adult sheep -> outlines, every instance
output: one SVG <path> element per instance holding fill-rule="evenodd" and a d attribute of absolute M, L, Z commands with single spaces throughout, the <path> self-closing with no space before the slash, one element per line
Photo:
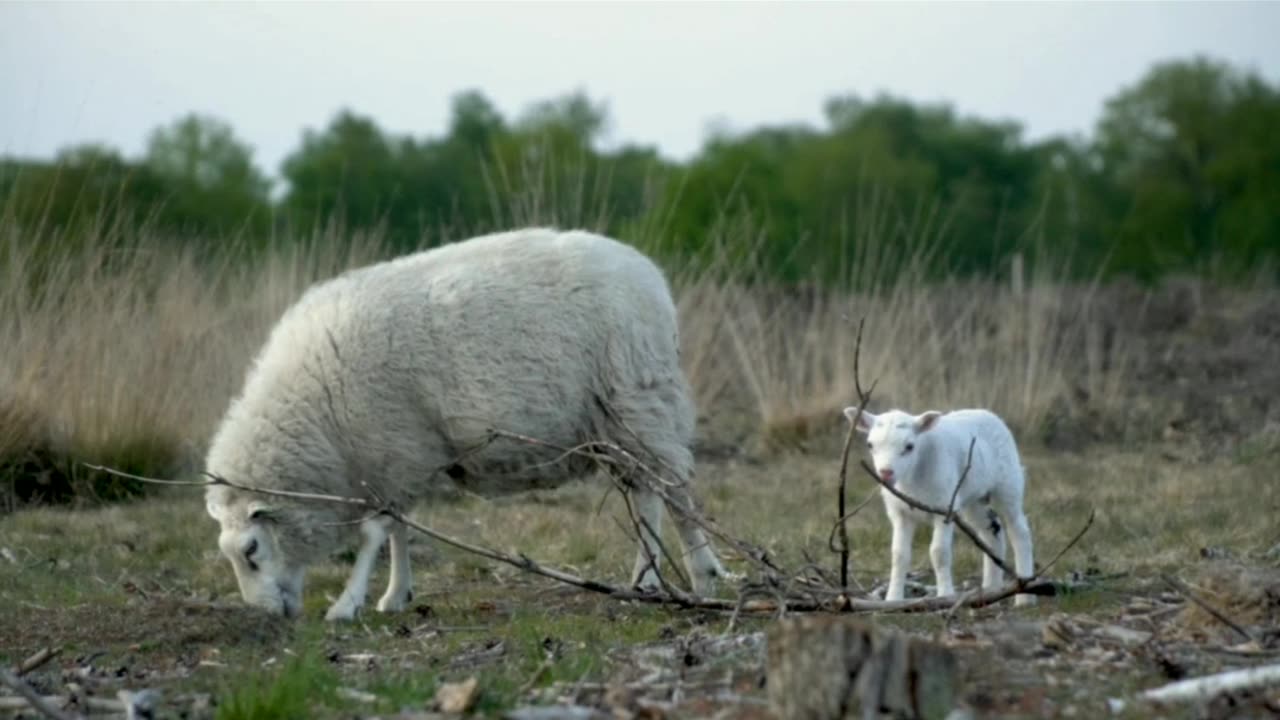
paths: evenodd
<path fill-rule="evenodd" d="M 555 487 L 593 471 L 591 459 L 493 435 L 493 428 L 525 435 L 561 448 L 606 439 L 668 471 L 676 482 L 667 495 L 690 508 L 694 409 L 679 362 L 676 312 L 665 277 L 651 260 L 626 244 L 587 232 L 526 229 L 473 238 L 346 272 L 309 289 L 275 326 L 210 443 L 205 471 L 247 487 L 366 497 L 373 495 L 404 510 L 425 499 L 443 500 L 460 489 L 483 496 Z M 214 484 L 206 492 L 207 512 L 221 524 L 219 547 L 232 564 L 244 601 L 290 617 L 300 612 L 305 570 L 358 528 L 362 541 L 344 591 L 325 613 L 329 620 L 352 619 L 363 605 L 373 564 L 384 541 L 390 540 L 390 578 L 377 610 L 400 611 L 412 597 L 406 528 L 385 516 L 361 521 L 368 511 L 355 506 L 279 497 Z M 698 524 L 673 511 L 694 590 L 705 594 L 726 573 Z M 659 547 L 646 535 L 630 577 L 639 588 L 655 588 Z M 639 482 L 631 497 L 638 516 L 659 533 L 664 500 Z"/>

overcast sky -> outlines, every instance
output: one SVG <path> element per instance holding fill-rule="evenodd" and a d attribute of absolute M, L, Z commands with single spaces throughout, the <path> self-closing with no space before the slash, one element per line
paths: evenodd
<path fill-rule="evenodd" d="M 1052 133 L 1089 131 L 1105 98 L 1136 79 L 1155 61 L 1203 52 L 1260 71 L 1275 83 L 1280 76 L 1280 2 L 878 3 L 363 3 L 23 3 L 0 1 L 0 154 L 47 158 L 65 144 L 100 140 L 136 156 L 151 129 L 191 110 L 218 115 L 255 149 L 256 162 L 274 176 L 283 157 L 298 145 L 303 127 L 322 128 L 341 106 L 371 115 L 386 130 L 436 136 L 445 130 L 451 95 L 467 87 L 481 90 L 510 118 L 530 103 L 578 89 L 607 102 L 612 120 L 608 141 L 656 145 L 668 157 L 685 158 L 698 149 L 711 122 L 738 129 L 783 122 L 822 123 L 822 102 L 834 94 L 855 93 L 868 97 L 883 90 L 918 101 L 946 100 L 964 114 L 1019 120 L 1033 139 Z"/>

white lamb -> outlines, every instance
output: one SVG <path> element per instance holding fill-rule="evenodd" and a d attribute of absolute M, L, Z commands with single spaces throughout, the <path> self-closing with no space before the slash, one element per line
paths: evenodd
<path fill-rule="evenodd" d="M 490 429 L 519 433 L 563 448 L 605 438 L 669 471 L 680 484 L 666 490 L 677 501 L 693 507 L 686 485 L 693 473 L 691 441 L 696 416 L 679 362 L 676 311 L 664 275 L 646 256 L 622 243 L 586 232 L 528 229 L 474 238 L 348 272 L 310 288 L 276 325 L 212 440 L 206 459 L 206 471 L 245 486 L 361 497 L 376 496 L 405 511 L 422 499 L 442 500 L 459 489 L 483 496 L 554 487 L 593 471 L 592 461 L 547 447 L 491 436 Z M 232 563 L 244 601 L 290 617 L 300 612 L 305 568 L 335 548 L 342 535 L 359 531 L 363 539 L 345 589 L 325 614 L 329 620 L 350 619 L 362 608 L 379 548 L 390 537 L 390 579 L 377 609 L 398 612 L 412 597 L 406 528 L 386 517 L 360 521 L 368 513 L 360 507 L 263 495 L 214 485 L 207 490 L 207 512 L 221 524 L 220 549 Z M 695 592 L 707 593 L 726 572 L 698 525 L 673 511 Z M 647 534 L 631 577 L 640 588 L 654 588 L 660 550 Z M 664 502 L 641 484 L 632 499 L 640 518 L 659 533 Z"/>
<path fill-rule="evenodd" d="M 998 416 L 982 408 L 947 412 L 929 411 L 916 416 L 896 409 L 877 415 L 848 406 L 843 413 L 867 437 L 874 467 L 880 478 L 904 494 L 936 508 L 947 508 L 965 467 L 971 442 L 974 438 L 971 468 L 955 500 L 955 511 L 1004 559 L 1005 531 L 1010 535 L 1015 557 L 1015 569 L 1020 577 L 1030 577 L 1034 570 L 1031 532 L 1023 510 L 1025 476 L 1013 434 Z M 953 526 L 942 517 L 912 508 L 882 487 L 880 493 L 893 528 L 891 548 L 891 572 L 885 599 L 903 600 L 905 580 L 911 563 L 912 542 L 917 522 L 932 522 L 933 530 L 930 554 L 939 597 L 955 594 L 951 571 Z M 994 561 L 984 555 L 982 588 L 999 588 L 1003 574 Z M 1035 597 L 1019 593 L 1014 601 L 1017 606 L 1033 605 Z"/>

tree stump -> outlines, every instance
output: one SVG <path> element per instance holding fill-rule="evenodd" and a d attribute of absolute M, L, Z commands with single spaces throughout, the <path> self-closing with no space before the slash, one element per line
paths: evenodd
<path fill-rule="evenodd" d="M 945 718 L 954 708 L 956 665 L 954 654 L 947 647 L 848 617 L 825 615 L 812 615 L 777 621 L 767 630 L 767 692 L 772 710 L 778 717 L 792 719 L 832 720 L 839 718 L 915 718 L 929 720 Z"/>

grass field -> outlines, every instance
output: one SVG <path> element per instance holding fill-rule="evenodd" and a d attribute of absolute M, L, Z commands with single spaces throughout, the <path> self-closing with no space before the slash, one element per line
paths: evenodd
<path fill-rule="evenodd" d="M 1039 560 L 1059 550 L 1095 508 L 1098 522 L 1052 571 L 1052 577 L 1086 582 L 1079 590 L 1023 611 L 1010 605 L 944 614 L 878 615 L 867 618 L 952 645 L 961 660 L 963 700 L 983 718 L 1110 715 L 1108 701 L 1179 677 L 1274 661 L 1280 653 L 1280 379 L 1280 292 L 1270 287 L 1224 289 L 1184 280 L 1156 289 L 1066 284 L 1049 272 L 924 286 L 909 274 L 859 293 L 792 292 L 671 270 L 683 322 L 686 367 L 699 401 L 698 487 L 708 512 L 727 532 L 766 548 L 788 568 L 813 560 L 833 572 L 838 560 L 828 549 L 844 423 L 839 408 L 854 401 L 852 352 L 858 319 L 868 318 L 862 356 L 863 381 L 878 380 L 874 409 L 988 406 L 1007 416 L 1024 447 L 1030 516 Z M 11 666 L 44 647 L 62 647 L 60 656 L 26 677 L 41 693 L 66 695 L 69 682 L 99 698 L 123 689 L 159 688 L 162 717 L 360 717 L 429 712 L 441 687 L 476 677 L 475 713 L 492 716 L 526 704 L 573 703 L 607 709 L 615 717 L 769 717 L 760 635 L 773 619 L 625 603 L 569 589 L 414 537 L 416 599 L 411 610 L 334 626 L 320 620 L 329 599 L 340 591 L 351 553 L 342 553 L 311 574 L 303 619 L 281 622 L 243 607 L 198 489 L 171 488 L 128 502 L 37 504 L 33 500 L 128 491 L 76 465 L 85 460 L 170 477 L 198 468 L 201 450 L 270 324 L 310 281 L 384 254 L 376 244 L 344 246 L 324 236 L 251 265 L 212 264 L 189 253 L 130 243 L 108 231 L 49 257 L 29 248 L 67 245 L 17 242 L 16 229 L 0 224 L 0 559 L 0 662 Z M 414 517 L 440 531 L 514 551 L 587 576 L 622 583 L 633 559 L 621 501 L 604 483 L 585 483 L 538 495 L 418 509 Z M 889 526 L 877 500 L 850 522 L 854 576 L 866 588 L 887 576 Z M 1255 638 L 1251 645 L 1160 581 L 1162 572 L 1179 577 L 1237 620 Z M 1194 717 L 1258 706 L 1267 699 L 1238 695 L 1206 708 L 1168 708 L 1161 715 Z M 977 550 L 958 540 L 957 579 L 971 587 L 979 568 Z M 932 583 L 923 531 L 916 543 L 917 593 Z M 849 502 L 858 503 L 873 487 L 855 473 Z M 1152 712 L 1129 703 L 1117 716 L 1146 717 Z M 752 566 L 729 553 L 730 567 L 749 572 Z"/>

